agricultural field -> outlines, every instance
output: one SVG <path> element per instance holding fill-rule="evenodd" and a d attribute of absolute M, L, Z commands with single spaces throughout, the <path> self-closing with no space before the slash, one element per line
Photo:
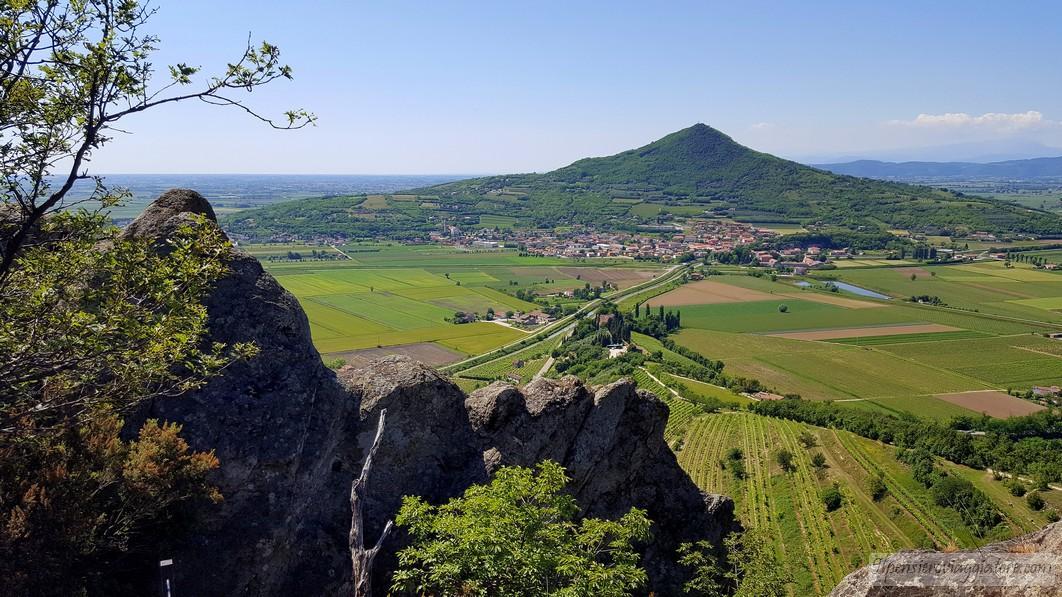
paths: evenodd
<path fill-rule="evenodd" d="M 640 368 L 633 374 L 633 379 L 638 387 L 651 392 L 667 404 L 669 410 L 669 414 L 664 433 L 665 440 L 674 448 L 680 447 L 680 440 L 687 432 L 690 422 L 701 412 L 700 408 L 691 402 L 675 395 L 673 391 L 654 380 L 647 370 Z"/>
<path fill-rule="evenodd" d="M 828 272 L 840 280 L 894 297 L 890 300 L 869 299 L 850 292 L 828 292 L 795 286 L 790 280 L 760 278 L 744 275 L 723 275 L 692 283 L 644 301 L 652 310 L 661 305 L 680 312 L 682 328 L 674 337 L 677 343 L 724 362 L 730 374 L 758 379 L 779 393 L 797 393 L 808 399 L 840 400 L 853 407 L 892 412 L 910 412 L 941 419 L 982 411 L 1001 416 L 1024 411 L 1013 404 L 992 408 L 982 400 L 944 400 L 937 396 L 979 391 L 1026 390 L 1035 385 L 1062 384 L 1062 341 L 1043 337 L 1046 332 L 1062 331 L 1062 316 L 1048 308 L 1062 298 L 1062 276 L 1026 268 L 1003 268 L 1001 263 L 980 263 L 960 266 L 878 268 Z M 940 296 L 946 302 L 960 295 L 966 296 L 968 308 L 950 309 L 917 304 L 900 299 L 917 288 L 917 295 Z M 1018 297 L 1017 293 L 1041 295 L 1029 300 Z"/>
<path fill-rule="evenodd" d="M 867 563 L 870 554 L 927 547 L 968 548 L 1033 530 L 1047 524 L 1046 513 L 1031 511 L 1023 500 L 1010 495 L 1003 485 L 984 472 L 944 462 L 938 464 L 949 472 L 970 480 L 996 502 L 1006 521 L 988 537 L 976 537 L 954 511 L 937 506 L 926 489 L 912 478 L 909 468 L 896 460 L 893 448 L 844 432 L 738 412 L 696 416 L 685 423 L 686 431 L 677 453 L 680 464 L 703 490 L 732 496 L 739 517 L 747 528 L 766 528 L 781 559 L 793 575 L 792 595 L 826 595 L 847 572 Z M 843 500 L 839 509 L 828 513 L 821 495 L 836 482 Z M 867 486 L 870 479 L 880 475 L 888 491 L 876 501 Z M 794 470 L 783 471 L 776 456 L 782 448 L 794 455 Z M 735 447 L 741 450 L 741 479 L 727 454 Z M 817 470 L 810 458 L 820 452 L 825 458 L 825 467 Z M 807 449 L 799 440 L 801 434 L 811 434 L 816 445 Z"/>
<path fill-rule="evenodd" d="M 541 309 L 540 305 L 514 297 L 517 289 L 539 296 L 607 282 L 621 289 L 650 280 L 664 270 L 642 263 L 635 265 L 629 260 L 581 262 L 575 260 L 522 256 L 515 250 L 503 249 L 465 250 L 447 246 L 386 243 L 361 243 L 338 246 L 291 244 L 249 245 L 241 248 L 258 257 L 283 286 L 297 297 L 309 317 L 314 344 L 327 358 L 361 362 L 386 354 L 406 354 L 438 367 L 522 339 L 528 332 L 494 322 L 450 323 L 456 312 L 486 314 L 490 308 L 500 317 L 508 311 L 523 312 Z M 371 195 L 366 201 L 380 201 L 384 198 Z M 289 259 L 291 253 L 297 253 L 302 259 Z M 328 254 L 327 258 L 313 258 L 319 254 Z"/>
<path fill-rule="evenodd" d="M 1017 263 L 1011 268 L 1005 268 L 1003 262 L 993 261 L 962 265 L 929 266 L 848 270 L 828 273 L 843 281 L 899 298 L 915 296 L 936 296 L 951 307 L 1022 320 L 1062 324 L 1062 307 L 1058 301 L 1062 294 L 1062 273 L 1033 269 L 1029 264 Z"/>
<path fill-rule="evenodd" d="M 454 376 L 456 380 L 474 389 L 488 384 L 494 381 L 506 381 L 521 384 L 525 384 L 541 371 L 547 362 L 553 349 L 557 347 L 562 341 L 563 336 L 559 335 L 515 352 L 461 371 Z"/>

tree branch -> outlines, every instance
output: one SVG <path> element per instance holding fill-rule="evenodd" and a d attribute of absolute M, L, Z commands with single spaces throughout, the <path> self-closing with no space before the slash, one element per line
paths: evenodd
<path fill-rule="evenodd" d="M 393 529 L 393 520 L 388 520 L 380 536 L 372 548 L 366 549 L 365 545 L 362 503 L 365 497 L 366 486 L 373 464 L 373 460 L 380 444 L 385 427 L 386 409 L 381 409 L 376 434 L 364 462 L 359 476 L 352 482 L 350 498 L 352 517 L 349 544 L 352 561 L 352 575 L 353 593 L 355 597 L 371 597 L 371 578 L 374 559 Z"/>

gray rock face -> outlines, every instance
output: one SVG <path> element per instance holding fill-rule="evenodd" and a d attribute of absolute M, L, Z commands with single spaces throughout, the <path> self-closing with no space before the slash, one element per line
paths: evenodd
<path fill-rule="evenodd" d="M 187 218 L 194 215 L 205 216 L 208 220 L 216 221 L 216 217 L 211 205 L 204 197 L 194 190 L 182 189 L 172 189 L 162 194 L 146 208 L 144 212 L 126 227 L 123 234 L 130 237 L 137 237 L 155 240 L 163 240 L 174 232 L 179 224 Z"/>
<path fill-rule="evenodd" d="M 887 556 L 877 563 L 852 572 L 831 593 L 831 597 L 949 597 L 959 595 L 966 597 L 1042 597 L 1062 595 L 1062 523 L 1055 523 L 1031 534 L 974 550 L 951 553 L 928 551 L 903 552 Z"/>
<path fill-rule="evenodd" d="M 388 357 L 362 369 L 345 368 L 338 375 L 325 367 L 311 342 L 308 321 L 297 301 L 250 256 L 234 250 L 230 271 L 207 300 L 212 342 L 255 341 L 261 349 L 257 358 L 236 364 L 206 386 L 183 397 L 159 400 L 140 415 L 183 423 L 184 435 L 195 449 L 215 450 L 222 464 L 214 479 L 225 497 L 191 539 L 160 555 L 176 559 L 180 593 L 191 595 L 318 595 L 342 593 L 349 585 L 350 564 L 347 546 L 350 483 L 371 442 L 380 409 L 388 409 L 386 429 L 368 487 L 366 505 L 366 541 L 374 543 L 386 520 L 394 515 L 403 495 L 420 495 L 435 504 L 461 493 L 471 484 L 485 481 L 498 466 L 532 465 L 548 457 L 564 465 L 572 478 L 570 489 L 588 516 L 617 517 L 634 505 L 646 509 L 655 526 L 644 558 L 652 589 L 663 595 L 676 591 L 682 575 L 672 562 L 679 542 L 706 539 L 717 541 L 735 526 L 730 499 L 702 494 L 682 470 L 662 438 L 667 411 L 663 403 L 624 380 L 595 390 L 574 379 L 538 380 L 521 389 L 498 383 L 466 396 L 440 373 L 406 358 Z M 155 240 L 171 232 L 192 212 L 213 217 L 208 203 L 192 191 L 169 191 L 128 227 L 126 234 Z M 386 545 L 378 563 L 377 591 L 387 589 L 386 575 L 403 540 L 400 532 Z"/>

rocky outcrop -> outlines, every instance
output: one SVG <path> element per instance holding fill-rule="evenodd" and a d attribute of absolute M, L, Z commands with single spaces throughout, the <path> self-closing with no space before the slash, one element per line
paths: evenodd
<path fill-rule="evenodd" d="M 405 358 L 388 357 L 362 369 L 347 368 L 337 375 L 324 366 L 311 341 L 307 319 L 298 303 L 251 257 L 234 250 L 229 272 L 207 300 L 211 341 L 257 343 L 261 352 L 248 362 L 237 363 L 202 388 L 183 397 L 158 400 L 142 415 L 180 422 L 193 448 L 215 450 L 222 464 L 214 480 L 226 498 L 189 540 L 169 547 L 162 557 L 174 557 L 182 595 L 316 595 L 341 593 L 349 581 L 349 485 L 371 442 L 379 410 L 388 409 L 386 428 L 365 499 L 366 540 L 372 544 L 405 495 L 417 495 L 439 503 L 488 478 L 499 465 L 531 465 L 548 457 L 565 465 L 572 479 L 570 489 L 587 515 L 616 517 L 634 505 L 646 509 L 655 526 L 643 560 L 657 594 L 673 593 L 682 575 L 672 562 L 679 542 L 702 539 L 717 541 L 734 526 L 732 501 L 724 497 L 703 495 L 681 469 L 662 437 L 668 410 L 659 400 L 624 381 L 593 389 L 575 379 L 537 380 L 522 388 L 497 383 L 467 396 L 438 372 Z M 155 240 L 171 232 L 193 212 L 213 219 L 209 204 L 194 191 L 169 191 L 128 227 L 126 234 Z M 399 532 L 386 545 L 377 568 L 384 577 L 403 539 Z M 386 577 L 374 584 L 385 589 Z"/>
<path fill-rule="evenodd" d="M 873 564 L 850 573 L 831 593 L 831 597 L 948 597 L 959 595 L 966 597 L 1042 597 L 1062 595 L 1062 523 L 1055 523 L 1031 534 L 972 550 L 955 552 L 915 551 L 892 554 Z"/>
<path fill-rule="evenodd" d="M 654 522 L 652 542 L 646 546 L 644 562 L 656 594 L 677 594 L 683 574 L 674 564 L 676 549 L 681 542 L 706 539 L 716 543 L 733 528 L 733 502 L 724 497 L 703 495 L 681 468 L 662 437 L 668 408 L 651 393 L 637 390 L 629 379 L 594 389 L 571 377 L 555 380 L 540 378 L 521 388 L 498 382 L 467 396 L 436 372 L 405 357 L 385 357 L 365 369 L 343 369 L 339 376 L 361 400 L 361 444 L 365 447 L 380 409 L 387 409 L 387 424 L 370 485 L 367 511 L 369 537 L 378 537 L 387 518 L 397 511 L 402 495 L 415 494 L 437 503 L 460 493 L 471 484 L 485 482 L 498 466 L 530 466 L 547 459 L 563 464 L 571 478 L 569 488 L 587 516 L 617 518 L 634 506 L 645 509 Z"/>

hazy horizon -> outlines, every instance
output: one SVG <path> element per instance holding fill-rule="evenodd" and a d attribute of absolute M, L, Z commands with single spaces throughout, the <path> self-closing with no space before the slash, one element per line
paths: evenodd
<path fill-rule="evenodd" d="M 899 158 L 906 154 L 945 160 L 982 156 L 1023 157 L 1062 146 L 1062 78 L 1049 76 L 1062 49 L 1054 24 L 1062 20 L 1062 4 L 1043 1 L 1023 3 L 1020 10 L 993 2 L 853 3 L 831 0 L 812 4 L 676 2 L 663 7 L 630 2 L 542 3 L 533 10 L 503 3 L 340 2 L 321 0 L 299 3 L 188 0 L 180 4 L 161 2 L 148 28 L 161 38 L 153 61 L 159 71 L 178 61 L 203 67 L 204 78 L 238 55 L 247 35 L 277 44 L 296 77 L 250 94 L 247 103 L 268 115 L 303 106 L 319 115 L 318 127 L 292 132 L 275 131 L 235 111 L 193 103 L 168 106 L 122 121 L 126 131 L 94 157 L 92 170 L 128 173 L 358 173 L 369 174 L 546 172 L 585 157 L 609 155 L 639 146 L 701 121 L 752 148 L 807 163 L 840 157 Z M 951 154 L 942 149 L 966 144 L 979 149 Z"/>

